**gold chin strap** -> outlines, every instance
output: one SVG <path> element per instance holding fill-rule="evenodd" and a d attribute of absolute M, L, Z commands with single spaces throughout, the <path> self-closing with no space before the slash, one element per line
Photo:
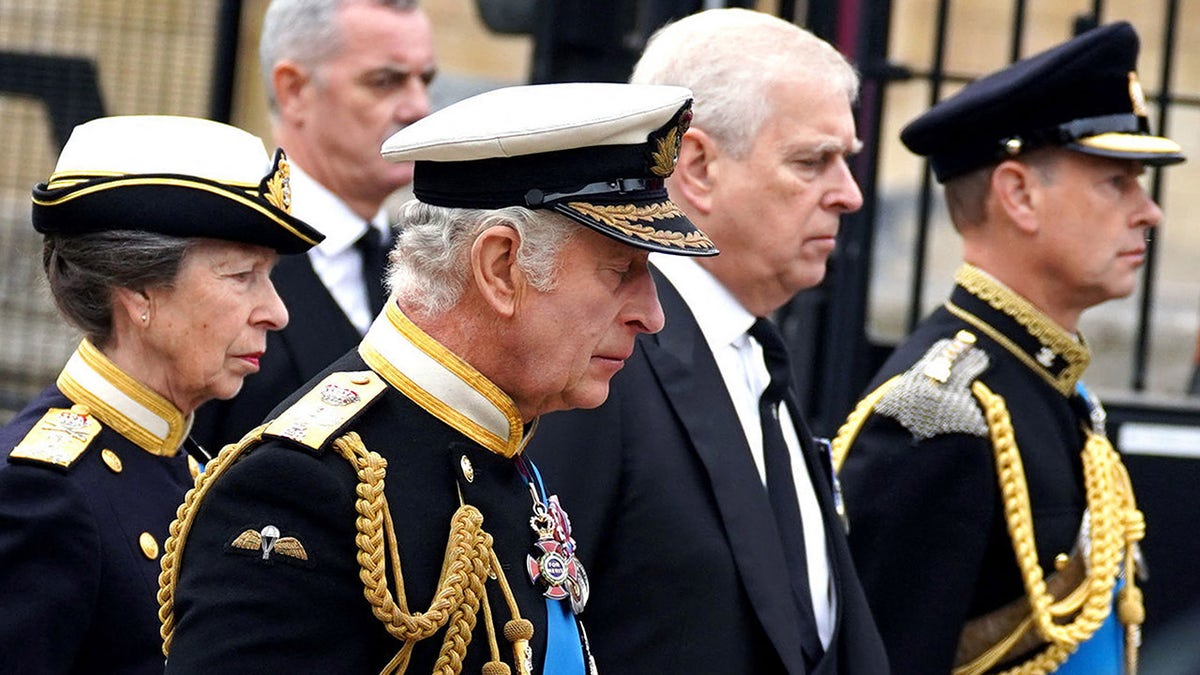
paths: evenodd
<path fill-rule="evenodd" d="M 1111 612 L 1113 589 L 1124 561 L 1125 586 L 1120 593 L 1118 618 L 1126 627 L 1126 670 L 1131 675 L 1136 671 L 1140 625 L 1144 617 L 1140 591 L 1135 584 L 1136 571 L 1133 550 L 1144 534 L 1144 519 L 1136 506 L 1128 474 L 1115 450 L 1104 436 L 1088 432 L 1082 458 L 1091 543 L 1085 579 L 1076 590 L 1057 602 L 1047 590 L 1044 575 L 1038 561 L 1028 490 L 1023 467 L 1005 401 L 980 382 L 973 383 L 972 392 L 983 406 L 993 446 L 1008 530 L 1031 609 L 1031 625 L 1049 645 L 1015 668 L 1004 671 L 1005 675 L 1038 675 L 1053 672 L 1085 641 L 1095 633 Z M 955 675 L 971 675 L 985 672 L 1006 655 L 996 649 L 954 670 Z M 1017 630 L 1022 632 L 1029 624 L 1024 622 Z"/>
<path fill-rule="evenodd" d="M 356 509 L 359 515 L 356 519 L 358 558 L 365 597 L 387 632 L 405 644 L 381 673 L 405 673 L 414 645 L 448 626 L 433 673 L 449 675 L 460 673 L 480 609 L 484 610 L 486 626 L 492 658 L 483 668 L 485 675 L 502 675 L 510 670 L 500 659 L 485 587 L 488 576 L 496 577 L 513 618 L 504 627 L 505 638 L 512 642 L 515 662 L 521 672 L 528 672 L 528 641 L 533 635 L 532 623 L 522 617 L 492 546 L 492 536 L 482 529 L 483 515 L 473 506 L 464 503 L 453 514 L 439 585 L 429 608 L 424 612 L 413 614 L 408 611 L 394 526 L 384 492 L 386 460 L 377 453 L 367 450 L 357 433 L 351 432 L 333 442 L 333 449 L 353 465 L 358 477 Z M 388 563 L 392 568 L 397 597 L 393 598 L 385 576 Z"/>

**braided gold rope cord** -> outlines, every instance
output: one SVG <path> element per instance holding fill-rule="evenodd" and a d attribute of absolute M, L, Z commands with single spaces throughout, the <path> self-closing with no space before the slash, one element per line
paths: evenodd
<path fill-rule="evenodd" d="M 452 516 L 441 581 L 429 608 L 423 613 L 408 613 L 397 607 L 386 580 L 384 525 L 387 503 L 383 493 L 387 462 L 379 454 L 366 449 L 357 433 L 351 432 L 334 441 L 334 448 L 355 467 L 358 477 L 356 509 L 360 515 L 356 518 L 358 557 L 364 594 L 374 613 L 393 637 L 405 642 L 427 639 L 449 623 L 434 672 L 451 674 L 460 672 L 462 659 L 470 640 L 487 574 L 487 562 L 492 559 L 491 536 L 482 529 L 482 515 L 474 506 L 462 505 Z M 395 551 L 395 532 L 388 527 L 387 538 Z M 403 588 L 403 580 L 397 571 L 397 588 Z"/>
<path fill-rule="evenodd" d="M 898 375 L 890 378 L 858 403 L 841 426 L 830 445 L 833 467 L 835 472 L 840 471 L 850 447 L 853 443 L 865 422 L 879 402 L 902 376 Z"/>
<path fill-rule="evenodd" d="M 1028 597 L 1035 626 L 1050 645 L 1025 663 L 1006 671 L 1005 675 L 1040 675 L 1054 671 L 1084 641 L 1091 637 L 1111 612 L 1111 598 L 1123 549 L 1141 536 L 1130 524 L 1141 516 L 1132 505 L 1132 492 L 1127 480 L 1121 481 L 1124 469 L 1111 445 L 1101 436 L 1090 433 L 1082 455 L 1092 542 L 1082 604 L 1075 619 L 1063 625 L 1056 621 L 1074 602 L 1061 601 L 1057 604 L 1047 591 L 1043 574 L 1037 558 L 1027 484 L 1006 405 L 981 382 L 975 382 L 971 389 L 983 406 L 994 448 L 1007 525 Z M 980 664 L 978 660 L 968 665 L 973 671 Z M 973 672 L 960 669 L 955 673 Z"/>
<path fill-rule="evenodd" d="M 192 524 L 191 515 L 196 506 L 202 499 L 215 479 L 226 471 L 251 443 L 260 438 L 265 425 L 257 428 L 246 434 L 238 443 L 226 445 L 197 478 L 194 487 L 188 490 L 182 503 L 177 510 L 176 518 L 169 527 L 169 534 L 164 546 L 157 598 L 159 604 L 160 634 L 163 640 L 162 651 L 164 656 L 168 655 L 175 626 L 173 610 L 174 592 L 179 576 L 179 563 L 184 545 Z"/>

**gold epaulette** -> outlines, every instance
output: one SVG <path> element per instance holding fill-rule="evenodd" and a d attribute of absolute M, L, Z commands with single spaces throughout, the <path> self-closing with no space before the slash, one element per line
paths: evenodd
<path fill-rule="evenodd" d="M 388 385 L 383 379 L 371 370 L 332 373 L 276 418 L 268 423 L 262 433 L 264 437 L 287 439 L 313 449 L 320 449 L 376 398 L 386 390 Z"/>
<path fill-rule="evenodd" d="M 69 468 L 81 457 L 96 436 L 100 433 L 102 426 L 90 413 L 86 406 L 74 405 L 71 409 L 50 408 L 10 453 L 10 458 L 24 459 Z"/>
<path fill-rule="evenodd" d="M 874 413 L 894 419 L 912 433 L 915 439 L 922 440 L 949 433 L 963 433 L 983 437 L 987 436 L 988 430 L 983 414 L 970 389 L 972 384 L 989 365 L 988 355 L 982 350 L 974 347 L 977 338 L 971 333 L 961 329 L 953 339 L 938 340 L 914 366 L 900 376 L 875 405 Z"/>

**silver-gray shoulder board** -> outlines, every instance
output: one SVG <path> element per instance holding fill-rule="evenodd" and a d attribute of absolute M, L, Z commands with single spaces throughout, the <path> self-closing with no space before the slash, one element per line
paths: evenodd
<path fill-rule="evenodd" d="M 894 419 L 911 432 L 916 440 L 923 440 L 945 434 L 958 433 L 987 437 L 988 429 L 984 416 L 971 391 L 971 384 L 989 365 L 988 355 L 983 350 L 975 348 L 976 337 L 968 331 L 961 331 L 952 339 L 943 339 L 934 344 L 916 364 L 901 376 L 875 407 L 874 413 Z"/>

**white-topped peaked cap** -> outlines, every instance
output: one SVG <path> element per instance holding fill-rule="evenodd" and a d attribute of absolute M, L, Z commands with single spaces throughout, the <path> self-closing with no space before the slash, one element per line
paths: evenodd
<path fill-rule="evenodd" d="M 392 161 L 416 161 L 413 188 L 416 199 L 438 206 L 491 209 L 513 206 L 551 209 L 615 239 L 643 249 L 683 255 L 716 255 L 714 244 L 669 200 L 663 180 L 673 172 L 681 139 L 691 121 L 691 91 L 677 86 L 604 83 L 564 83 L 512 87 L 493 90 L 458 102 L 425 117 L 393 135 L 382 146 L 381 155 Z"/>
<path fill-rule="evenodd" d="M 281 149 L 271 159 L 259 138 L 239 128 L 206 119 L 179 116 L 131 115 L 99 118 L 77 126 L 63 148 L 51 178 L 33 189 L 33 225 L 39 233 L 78 234 L 108 230 L 141 230 L 181 237 L 204 237 L 246 242 L 274 248 L 284 254 L 304 251 L 325 238 L 317 230 L 290 215 L 289 165 Z"/>

